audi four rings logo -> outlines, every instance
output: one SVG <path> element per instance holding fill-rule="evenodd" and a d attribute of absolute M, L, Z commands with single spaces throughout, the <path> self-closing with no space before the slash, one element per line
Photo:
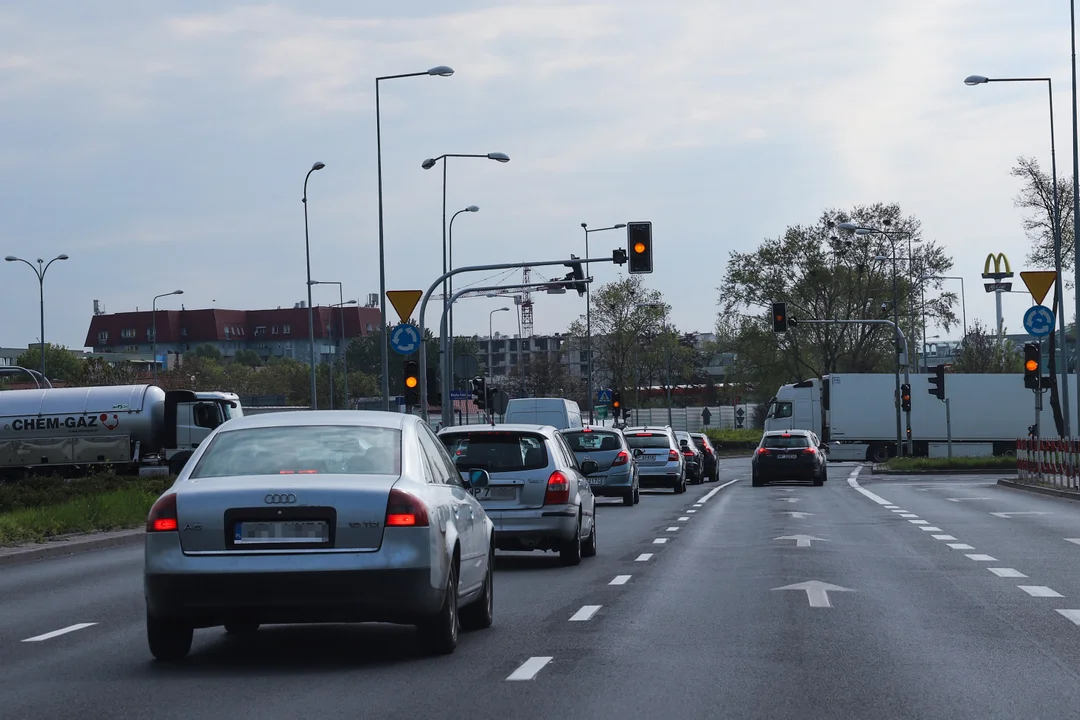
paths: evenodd
<path fill-rule="evenodd" d="M 291 494 L 267 494 L 264 499 L 265 503 L 270 504 L 292 504 L 296 503 L 297 499 L 295 495 L 290 493 Z"/>

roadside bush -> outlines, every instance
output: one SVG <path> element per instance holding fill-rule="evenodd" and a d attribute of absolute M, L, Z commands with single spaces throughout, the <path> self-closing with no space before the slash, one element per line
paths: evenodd
<path fill-rule="evenodd" d="M 923 457 L 895 457 L 890 459 L 883 465 L 890 470 L 907 471 L 956 470 L 974 470 L 985 469 L 989 470 L 1008 469 L 1015 469 L 1017 465 L 1016 456 L 986 456 L 978 457 L 931 458 Z"/>
<path fill-rule="evenodd" d="M 705 432 L 712 442 L 721 446 L 718 451 L 722 454 L 727 454 L 731 452 L 743 452 L 750 453 L 759 443 L 763 433 L 760 429 L 709 429 Z"/>
<path fill-rule="evenodd" d="M 98 473 L 83 478 L 67 479 L 56 477 L 31 477 L 0 483 L 0 514 L 21 510 L 56 506 L 79 498 L 92 498 L 117 491 L 128 490 L 143 492 L 157 496 L 170 487 L 175 478 L 171 476 L 138 477 L 122 476 L 111 473 Z"/>

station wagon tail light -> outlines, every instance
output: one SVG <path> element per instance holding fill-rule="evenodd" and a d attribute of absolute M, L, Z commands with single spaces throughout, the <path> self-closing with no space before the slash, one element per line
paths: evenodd
<path fill-rule="evenodd" d="M 684 456 L 690 457 L 695 455 L 694 451 L 687 449 L 683 451 Z"/>
<path fill-rule="evenodd" d="M 812 455 L 817 454 L 817 450 L 815 447 L 811 446 L 804 449 L 802 451 L 803 454 L 808 454 Z"/>
<path fill-rule="evenodd" d="M 388 502 L 385 525 L 389 527 L 426 527 L 430 524 L 426 507 L 419 498 L 401 489 L 393 488 L 390 492 Z"/>
<path fill-rule="evenodd" d="M 151 532 L 177 531 L 178 527 L 176 497 L 175 493 L 169 493 L 158 499 L 152 507 L 148 516 L 146 531 Z"/>
<path fill-rule="evenodd" d="M 764 455 L 769 453 L 768 449 L 764 447 L 759 447 L 757 451 L 758 456 L 759 455 Z"/>
<path fill-rule="evenodd" d="M 677 451 L 672 448 L 669 452 L 668 461 L 676 461 L 679 459 L 679 455 Z"/>
<path fill-rule="evenodd" d="M 617 466 L 624 465 L 628 463 L 629 458 L 628 454 L 624 451 L 620 451 L 615 458 L 611 466 Z"/>
<path fill-rule="evenodd" d="M 570 497 L 570 484 L 568 478 L 560 471 L 555 471 L 549 477 L 547 484 L 544 502 L 545 505 L 556 505 L 569 503 Z"/>

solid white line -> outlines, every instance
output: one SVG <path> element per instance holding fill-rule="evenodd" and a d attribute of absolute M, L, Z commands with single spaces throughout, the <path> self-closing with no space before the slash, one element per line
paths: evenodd
<path fill-rule="evenodd" d="M 649 560 L 653 555 L 652 553 L 643 553 L 638 556 L 635 561 L 638 562 L 644 562 Z"/>
<path fill-rule="evenodd" d="M 918 514 L 907 513 L 903 513 L 899 515 L 902 518 L 918 518 Z"/>
<path fill-rule="evenodd" d="M 951 540 L 955 541 L 957 538 L 951 535 L 945 534 L 939 535 L 933 535 L 932 538 L 939 540 Z"/>
<path fill-rule="evenodd" d="M 521 681 L 534 679 L 541 669 L 551 662 L 552 657 L 532 657 L 527 660 L 505 679 L 508 681 Z"/>
<path fill-rule="evenodd" d="M 1020 585 L 1018 587 L 1026 592 L 1033 597 L 1042 597 L 1059 598 L 1064 596 L 1059 593 L 1046 586 L 1030 586 Z"/>
<path fill-rule="evenodd" d="M 971 550 L 976 549 L 969 544 L 963 543 L 948 543 L 948 546 L 953 549 L 962 550 Z"/>
<path fill-rule="evenodd" d="M 1064 616 L 1075 624 L 1080 626 L 1080 610 L 1074 609 L 1058 609 L 1057 612 Z"/>
<path fill-rule="evenodd" d="M 624 585 L 628 582 L 632 575 L 617 575 L 608 585 Z"/>
<path fill-rule="evenodd" d="M 848 482 L 850 486 L 871 500 L 882 506 L 889 505 L 893 505 L 893 503 L 882 498 L 874 493 L 867 490 L 861 487 L 856 479 L 859 472 L 862 468 L 860 467 L 856 469 L 848 479 Z"/>
<path fill-rule="evenodd" d="M 602 606 L 598 605 L 584 605 L 568 620 L 574 622 L 586 621 L 593 617 Z"/>
<path fill-rule="evenodd" d="M 930 526 L 920 526 L 920 530 L 924 531 L 933 532 L 941 532 L 941 528 Z"/>
<path fill-rule="evenodd" d="M 80 623 L 47 633 L 22 640 L 22 642 L 40 642 L 96 625 L 97 623 L 92 622 L 90 623 Z"/>
<path fill-rule="evenodd" d="M 1012 568 L 986 568 L 996 576 L 1004 578 L 1026 578 L 1026 575 Z"/>
<path fill-rule="evenodd" d="M 690 518 L 687 516 L 681 516 L 683 517 L 679 517 L 678 520 L 680 522 L 685 522 L 689 520 Z"/>
<path fill-rule="evenodd" d="M 664 544 L 667 542 L 667 538 L 658 538 L 654 539 L 653 544 Z"/>
<path fill-rule="evenodd" d="M 666 531 L 670 532 L 674 532 L 679 530 L 679 527 L 675 526 L 670 527 L 666 528 Z"/>
<path fill-rule="evenodd" d="M 966 554 L 966 557 L 977 562 L 981 562 L 992 561 L 996 563 L 997 559 L 989 555 L 983 554 Z"/>
<path fill-rule="evenodd" d="M 924 525 L 928 524 L 928 521 L 922 520 L 909 520 L 910 523 L 918 525 Z"/>
<path fill-rule="evenodd" d="M 699 499 L 699 503 L 703 503 L 710 499 L 723 489 L 739 481 L 739 479 L 734 479 L 724 484 L 720 485 L 713 489 L 703 497 Z"/>

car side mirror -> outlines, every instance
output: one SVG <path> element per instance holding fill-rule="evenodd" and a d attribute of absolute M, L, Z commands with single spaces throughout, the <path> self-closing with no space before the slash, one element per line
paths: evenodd
<path fill-rule="evenodd" d="M 488 487 L 490 483 L 490 477 L 488 471 L 480 468 L 474 468 L 468 471 L 467 479 L 468 487 L 471 488 L 481 488 Z"/>
<path fill-rule="evenodd" d="M 582 473 L 587 475 L 595 473 L 599 471 L 599 467 L 597 462 L 593 460 L 585 460 L 581 462 L 580 466 Z"/>

